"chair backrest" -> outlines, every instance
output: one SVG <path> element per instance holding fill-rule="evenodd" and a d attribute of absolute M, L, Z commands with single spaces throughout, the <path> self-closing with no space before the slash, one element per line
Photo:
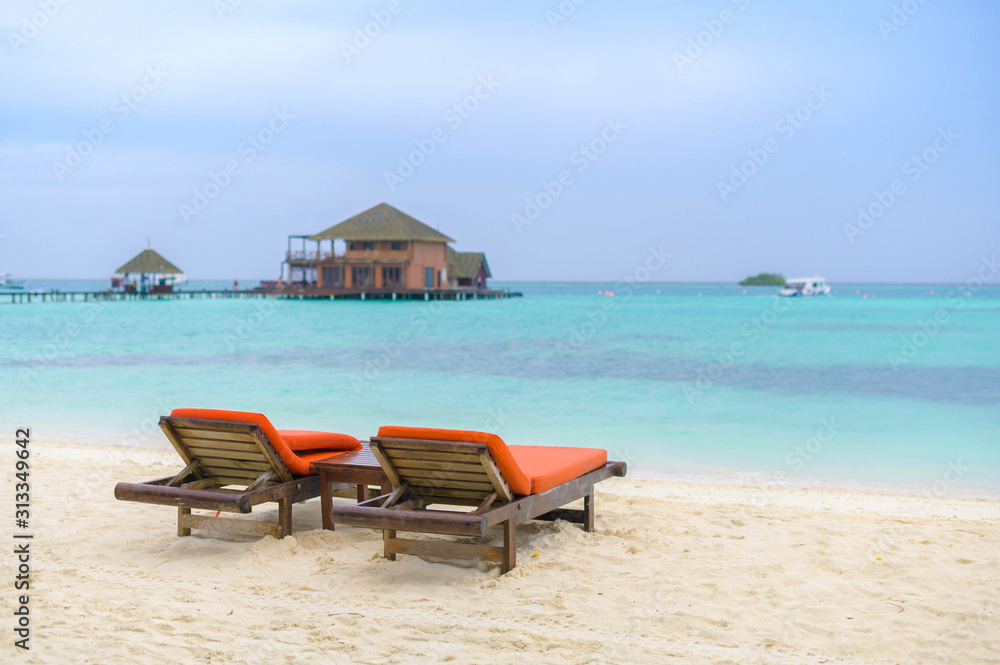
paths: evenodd
<path fill-rule="evenodd" d="M 292 475 L 275 450 L 261 426 L 251 422 L 236 422 L 229 420 L 213 420 L 172 415 L 161 417 L 159 425 L 186 465 L 198 461 L 195 473 L 198 477 L 209 476 L 217 480 L 219 485 L 251 485 L 267 471 L 273 471 L 274 477 L 265 484 L 291 481 Z"/>
<path fill-rule="evenodd" d="M 511 501 L 513 495 L 487 445 L 482 443 L 386 437 L 381 435 L 372 438 L 371 449 L 394 486 L 398 488 L 405 483 L 408 489 L 428 504 L 435 503 L 466 505 L 479 505 L 486 501 Z"/>
<path fill-rule="evenodd" d="M 523 495 L 531 494 L 531 480 L 519 467 L 504 441 L 495 434 L 485 432 L 418 427 L 382 426 L 378 432 L 378 437 L 443 442 L 460 442 L 477 444 L 486 446 L 502 477 L 513 493 Z"/>

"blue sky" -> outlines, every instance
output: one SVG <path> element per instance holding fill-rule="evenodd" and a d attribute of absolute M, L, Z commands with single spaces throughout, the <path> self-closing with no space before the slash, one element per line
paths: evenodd
<path fill-rule="evenodd" d="M 0 271 L 24 277 L 104 277 L 151 242 L 193 278 L 275 278 L 289 234 L 315 233 L 383 200 L 455 237 L 457 250 L 486 250 L 495 278 L 505 280 L 616 280 L 645 262 L 651 248 L 662 248 L 672 256 L 653 278 L 660 281 L 736 280 L 758 271 L 824 275 L 831 281 L 963 281 L 999 250 L 1000 94 L 1000 5 L 990 2 L 847 2 L 728 0 L 705 2 L 376 2 L 182 1 L 163 3 L 7 0 L 0 9 L 0 118 Z"/>

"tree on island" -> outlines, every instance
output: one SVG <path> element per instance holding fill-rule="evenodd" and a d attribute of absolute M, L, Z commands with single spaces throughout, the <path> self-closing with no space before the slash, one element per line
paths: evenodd
<path fill-rule="evenodd" d="M 743 281 L 739 282 L 740 285 L 761 286 L 784 286 L 786 282 L 784 277 L 780 274 L 762 273 L 757 275 L 745 278 Z"/>

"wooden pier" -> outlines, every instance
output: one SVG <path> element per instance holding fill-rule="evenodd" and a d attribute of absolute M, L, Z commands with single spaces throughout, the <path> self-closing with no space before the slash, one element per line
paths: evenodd
<path fill-rule="evenodd" d="M 351 289 L 284 288 L 276 289 L 177 291 L 166 293 L 128 293 L 117 291 L 66 292 L 60 291 L 37 292 L 33 291 L 0 292 L 0 303 L 17 304 L 36 302 L 100 302 L 123 301 L 245 298 L 272 298 L 306 300 L 414 300 L 472 300 L 522 297 L 522 293 L 497 290 L 447 289 L 415 290 Z"/>

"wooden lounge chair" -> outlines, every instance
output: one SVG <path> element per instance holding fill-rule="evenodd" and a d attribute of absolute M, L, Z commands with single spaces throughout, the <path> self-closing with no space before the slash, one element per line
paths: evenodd
<path fill-rule="evenodd" d="M 189 536 L 192 528 L 253 535 L 271 535 L 280 539 L 290 534 L 292 527 L 292 504 L 314 498 L 320 494 L 319 478 L 308 469 L 313 461 L 362 448 L 357 438 L 344 434 L 295 430 L 277 430 L 262 414 L 204 409 L 175 409 L 169 417 L 161 417 L 159 425 L 186 465 L 176 475 L 142 483 L 118 483 L 115 488 L 116 499 L 178 507 L 178 536 Z M 269 502 L 278 502 L 278 523 L 191 514 L 191 509 L 199 509 L 247 514 L 254 506 Z"/>
<path fill-rule="evenodd" d="M 535 519 L 563 519 L 580 523 L 586 532 L 594 529 L 594 487 L 597 482 L 627 473 L 625 462 L 608 462 L 606 450 L 532 446 L 507 446 L 500 437 L 489 433 L 424 428 L 382 427 L 370 446 L 393 485 L 393 492 L 355 505 L 332 506 L 331 522 L 383 529 L 384 557 L 394 561 L 396 553 L 499 562 L 504 574 L 516 566 L 516 525 Z M 447 541 L 397 538 L 397 531 L 443 534 L 458 536 L 485 536 L 497 524 L 503 527 L 503 547 Z M 433 503 L 474 507 L 471 512 L 428 509 Z M 584 509 L 567 510 L 560 507 L 582 498 Z"/>

